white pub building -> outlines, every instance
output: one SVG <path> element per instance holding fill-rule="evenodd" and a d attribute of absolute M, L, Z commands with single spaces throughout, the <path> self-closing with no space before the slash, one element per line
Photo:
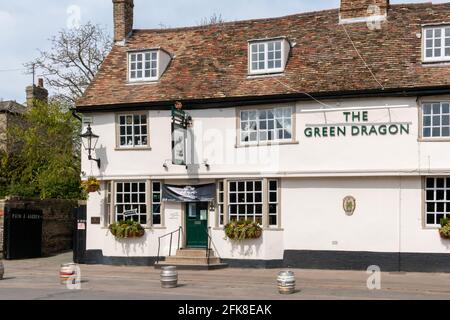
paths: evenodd
<path fill-rule="evenodd" d="M 450 215 L 450 3 L 391 4 L 386 0 L 342 0 L 340 9 L 298 14 L 277 18 L 233 22 L 185 28 L 142 30 L 133 29 L 133 0 L 113 0 L 115 44 L 96 77 L 77 104 L 76 111 L 83 116 L 83 132 L 89 129 L 99 138 L 89 157 L 84 149 L 82 156 L 83 180 L 94 175 L 101 183 L 100 192 L 90 193 L 87 205 L 87 242 L 86 263 L 154 265 L 156 261 L 188 267 L 209 268 L 224 266 L 362 269 L 375 264 L 385 271 L 450 271 L 450 242 L 439 235 L 440 219 Z M 251 220 L 262 225 L 262 236 L 256 239 L 232 240 L 225 236 L 224 228 L 229 222 Z M 128 219 L 138 222 L 146 229 L 142 238 L 116 239 L 108 228 L 112 223 Z"/>

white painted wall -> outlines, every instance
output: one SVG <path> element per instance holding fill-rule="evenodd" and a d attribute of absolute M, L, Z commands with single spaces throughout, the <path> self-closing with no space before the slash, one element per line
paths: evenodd
<path fill-rule="evenodd" d="M 302 113 L 302 110 L 321 107 L 312 103 L 297 103 L 296 128 L 296 144 L 240 148 L 236 148 L 236 108 L 189 111 L 195 121 L 192 131 L 194 139 L 194 166 L 188 171 L 183 167 L 170 166 L 169 170 L 163 169 L 163 163 L 171 157 L 171 125 L 170 111 L 149 111 L 150 136 L 151 150 L 123 151 L 116 149 L 115 126 L 115 117 L 113 113 L 93 114 L 92 131 L 100 136 L 96 155 L 102 159 L 102 167 L 99 171 L 93 162 L 89 162 L 85 153 L 82 166 L 87 175 L 94 174 L 107 179 L 116 177 L 129 178 L 134 176 L 151 177 L 162 177 L 166 179 L 180 179 L 200 176 L 206 178 L 226 177 L 230 175 L 245 176 L 269 173 L 273 176 L 303 176 L 364 175 L 412 175 L 447 172 L 450 153 L 450 142 L 419 142 L 419 111 L 415 98 L 403 98 L 387 99 L 346 100 L 342 102 L 329 102 L 330 106 L 347 107 L 358 107 L 386 105 L 409 105 L 400 109 L 369 110 L 370 122 L 412 122 L 410 135 L 319 138 L 305 138 L 304 129 L 307 124 L 325 124 L 324 112 Z M 342 112 L 331 112 L 326 115 L 328 123 L 344 123 Z M 202 164 L 206 158 L 211 166 L 209 171 Z"/>
<path fill-rule="evenodd" d="M 284 250 L 331 250 L 393 252 L 449 252 L 449 244 L 441 240 L 436 229 L 423 228 L 421 176 L 429 174 L 444 175 L 449 171 L 450 142 L 420 142 L 419 137 L 419 108 L 415 98 L 387 98 L 383 99 L 357 99 L 327 102 L 332 107 L 361 107 L 385 105 L 409 105 L 405 108 L 374 110 L 369 111 L 370 122 L 411 122 L 411 135 L 360 137 L 306 138 L 303 132 L 307 124 L 340 123 L 344 121 L 342 112 L 322 113 L 302 113 L 302 110 L 321 107 L 314 103 L 296 103 L 296 144 L 242 148 L 236 146 L 236 108 L 189 111 L 194 120 L 192 131 L 195 142 L 193 166 L 187 171 L 184 167 L 169 166 L 168 170 L 163 168 L 164 161 L 171 159 L 171 124 L 170 111 L 149 111 L 150 138 L 151 150 L 125 151 L 116 149 L 115 113 L 92 114 L 93 120 L 92 129 L 100 138 L 95 156 L 102 159 L 102 168 L 98 170 L 95 162 L 87 161 L 87 154 L 83 152 L 82 171 L 87 175 L 94 175 L 102 179 L 161 179 L 172 184 L 182 179 L 199 183 L 209 182 L 213 179 L 236 177 L 282 177 L 281 206 L 282 231 L 275 230 L 264 232 L 262 239 L 238 244 L 224 239 L 224 230 L 213 230 L 214 243 L 221 258 L 252 259 L 282 259 Z M 166 229 L 150 229 L 144 239 L 119 243 L 101 226 L 88 225 L 88 249 L 102 249 L 105 256 L 156 256 L 158 237 L 175 230 L 183 223 L 181 204 L 165 204 Z M 91 194 L 88 203 L 88 217 L 102 215 L 104 194 Z M 342 200 L 347 194 L 357 198 L 357 209 L 353 217 L 346 216 L 342 208 Z M 211 166 L 209 171 L 202 163 L 206 158 Z M 163 242 L 163 248 L 167 253 L 168 244 Z M 214 226 L 212 217 L 209 225 Z"/>
<path fill-rule="evenodd" d="M 365 251 L 376 252 L 419 252 L 450 253 L 450 243 L 442 241 L 437 230 L 433 228 L 425 228 L 423 224 L 421 179 L 413 177 L 391 177 L 365 178 L 326 178 L 282 179 L 282 214 L 284 233 L 284 247 L 288 250 Z M 350 195 L 356 197 L 357 207 L 353 216 L 347 216 L 343 209 L 343 198 Z"/>

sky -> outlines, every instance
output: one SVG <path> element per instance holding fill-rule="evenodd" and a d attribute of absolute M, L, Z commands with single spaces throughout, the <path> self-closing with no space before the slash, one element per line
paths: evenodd
<path fill-rule="evenodd" d="M 113 29 L 112 12 L 112 0 L 25 0 L 11 1 L 1 0 L 0 8 L 0 100 L 15 100 L 21 103 L 25 101 L 25 86 L 32 84 L 32 76 L 26 74 L 23 65 L 39 56 L 39 50 L 47 50 L 50 46 L 50 38 L 57 34 L 59 30 L 73 26 L 74 21 L 79 21 L 83 24 L 89 21 L 103 26 L 112 34 Z M 190 26 L 199 24 L 202 20 L 215 14 L 220 15 L 227 21 L 281 16 L 303 12 L 314 11 L 339 7 L 339 0 L 196 0 L 170 0 L 166 1 L 144 0 L 135 0 L 135 28 L 153 28 Z M 428 0 L 415 0 L 397 1 L 393 0 L 392 3 L 432 2 Z M 432 1 L 439 4 L 450 0 Z M 38 71 L 36 77 L 40 77 Z"/>

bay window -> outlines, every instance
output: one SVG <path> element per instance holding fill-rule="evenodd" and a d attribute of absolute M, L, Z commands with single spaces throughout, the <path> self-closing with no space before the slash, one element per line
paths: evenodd
<path fill-rule="evenodd" d="M 217 212 L 218 216 L 218 226 L 222 226 L 227 223 L 233 221 L 243 221 L 248 220 L 256 222 L 265 227 L 278 227 L 280 224 L 279 216 L 280 212 L 279 195 L 279 181 L 276 179 L 256 179 L 254 180 L 218 181 L 218 199 L 217 204 L 218 208 Z"/>
<path fill-rule="evenodd" d="M 115 188 L 116 192 L 115 199 L 116 217 L 116 221 L 132 220 L 144 225 L 147 225 L 147 206 L 146 181 L 141 181 L 139 182 L 116 182 Z"/>

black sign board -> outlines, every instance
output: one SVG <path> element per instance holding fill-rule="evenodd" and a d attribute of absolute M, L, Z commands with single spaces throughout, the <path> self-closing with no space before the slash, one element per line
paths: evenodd
<path fill-rule="evenodd" d="M 15 208 L 6 208 L 5 212 L 4 235 L 5 242 L 4 246 L 6 259 L 21 259 L 41 257 L 42 253 L 42 230 L 43 214 L 42 210 L 17 209 Z"/>
<path fill-rule="evenodd" d="M 215 200 L 215 194 L 216 188 L 215 184 L 205 184 L 207 185 L 187 186 L 163 185 L 162 194 L 162 200 L 170 202 L 210 202 Z"/>

